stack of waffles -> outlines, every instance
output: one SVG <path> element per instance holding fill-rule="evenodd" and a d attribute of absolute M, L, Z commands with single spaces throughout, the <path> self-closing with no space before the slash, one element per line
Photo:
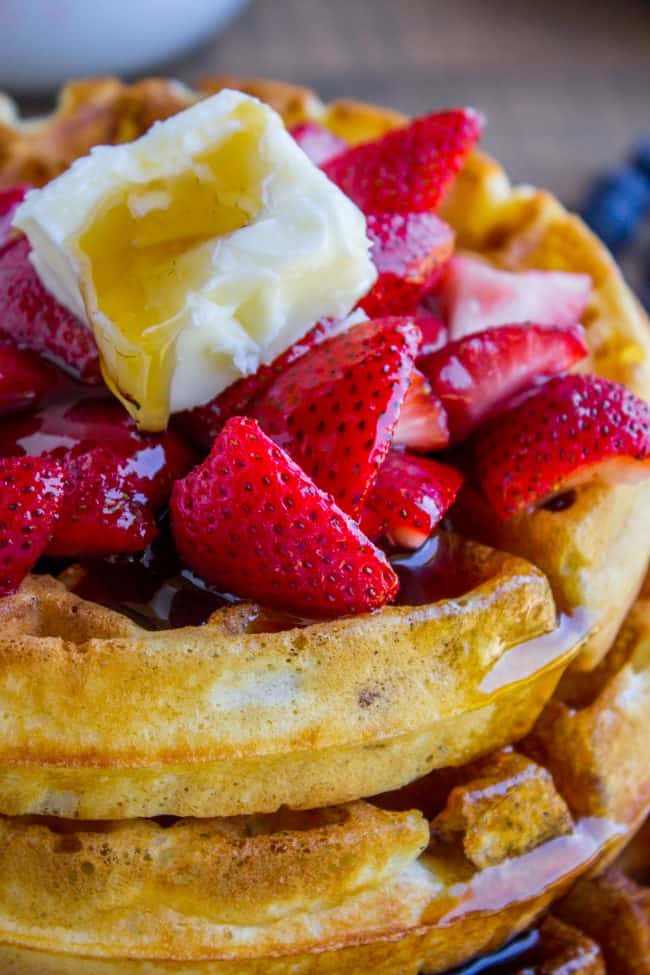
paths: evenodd
<path fill-rule="evenodd" d="M 316 975 L 345 972 L 396 975 L 442 972 L 512 944 L 510 970 L 543 973 L 643 973 L 650 968 L 650 835 L 644 824 L 650 808 L 650 582 L 650 486 L 589 482 L 575 489 L 568 504 L 528 511 L 504 523 L 486 520 L 445 541 L 445 556 L 466 585 L 447 599 L 303 626 L 280 626 L 263 608 L 246 602 L 217 610 L 205 625 L 150 632 L 123 613 L 73 594 L 74 566 L 60 576 L 31 575 L 16 594 L 0 601 L 0 975 Z M 496 162 L 474 151 L 442 208 L 460 248 L 506 270 L 541 269 L 586 272 L 595 285 L 584 320 L 590 351 L 588 369 L 650 398 L 650 333 L 647 320 L 603 246 L 549 194 L 511 185 Z M 197 92 L 157 79 L 126 87 L 111 78 L 70 84 L 53 117 L 24 124 L 7 101 L 0 103 L 0 181 L 44 184 L 97 143 L 127 142 L 203 95 L 227 85 L 270 102 L 289 124 L 314 119 L 353 145 L 405 124 L 398 114 L 346 100 L 325 106 L 307 89 L 237 78 L 211 78 Z"/>

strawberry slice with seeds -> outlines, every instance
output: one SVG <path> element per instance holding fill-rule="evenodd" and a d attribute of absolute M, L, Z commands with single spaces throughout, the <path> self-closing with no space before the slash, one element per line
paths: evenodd
<path fill-rule="evenodd" d="M 30 188 L 29 184 L 19 184 L 11 187 L 0 188 L 0 247 L 8 241 L 10 237 L 12 223 L 15 212 Z"/>
<path fill-rule="evenodd" d="M 276 380 L 253 410 L 262 427 L 305 471 L 320 487 L 331 492 L 342 509 L 354 517 L 358 515 L 388 450 L 409 383 L 420 340 L 420 332 L 410 319 L 388 318 L 362 323 L 342 334 L 329 339 L 290 365 Z"/>
<path fill-rule="evenodd" d="M 373 245 L 372 256 L 379 275 L 373 289 L 358 303 L 371 318 L 401 314 L 414 314 L 426 289 L 431 286 L 435 276 L 453 252 L 454 234 L 450 227 L 430 212 L 410 213 L 381 213 L 367 215 L 367 234 Z"/>
<path fill-rule="evenodd" d="M 383 464 L 361 515 L 360 526 L 366 535 L 373 540 L 386 539 L 393 547 L 409 549 L 419 548 L 431 534 L 454 501 L 463 481 L 462 475 L 451 466 L 403 452 L 391 450 Z"/>
<path fill-rule="evenodd" d="M 427 453 L 445 448 L 449 442 L 449 430 L 447 416 L 443 404 L 433 391 L 430 383 L 418 369 L 414 369 L 406 396 L 402 405 L 393 438 L 393 444 L 405 447 L 415 451 Z"/>
<path fill-rule="evenodd" d="M 418 365 L 429 381 L 434 392 L 445 409 L 453 442 L 460 442 L 489 417 L 498 411 L 509 398 L 530 386 L 536 381 L 568 370 L 587 355 L 584 331 L 580 325 L 567 328 L 544 327 L 533 323 L 492 328 L 449 343 L 438 351 L 418 359 Z"/>
<path fill-rule="evenodd" d="M 392 131 L 380 138 L 351 148 L 325 163 L 323 170 L 365 213 L 402 213 L 432 211 L 436 209 L 449 185 L 460 169 L 469 152 L 480 136 L 483 124 L 483 117 L 473 109 L 463 108 L 449 110 L 417 118 L 403 128 Z"/>
<path fill-rule="evenodd" d="M 7 458 L 0 460 L 0 596 L 6 596 L 16 591 L 25 577 L 45 550 L 52 535 L 63 499 L 63 486 L 64 478 L 62 468 L 56 463 L 30 458 Z"/>
<path fill-rule="evenodd" d="M 59 371 L 32 352 L 19 349 L 9 343 L 0 341 L 0 414 L 5 414 L 30 407 L 58 393 L 65 386 L 65 379 Z"/>
<path fill-rule="evenodd" d="M 207 460 L 174 486 L 171 504 L 172 528 L 178 551 L 187 564 L 210 584 L 264 604 L 311 616 L 331 616 L 369 611 L 379 608 L 396 596 L 399 580 L 383 554 L 363 535 L 356 524 L 337 507 L 332 497 L 317 488 L 313 482 L 283 450 L 267 437 L 253 419 L 238 417 L 229 420 L 216 440 Z"/>
<path fill-rule="evenodd" d="M 446 265 L 435 294 L 448 325 L 451 340 L 492 327 L 517 322 L 533 321 L 538 324 L 565 327 L 578 323 L 588 303 L 592 284 L 589 275 L 559 271 L 524 271 L 512 272 L 499 270 L 479 260 L 463 255 L 456 255 Z"/>
<path fill-rule="evenodd" d="M 635 481 L 650 476 L 650 407 L 622 385 L 591 375 L 570 375 L 551 379 L 506 412 L 497 416 L 478 432 L 476 443 L 477 462 L 480 480 L 489 503 L 501 518 L 506 519 L 531 506 L 542 503 L 554 495 L 595 476 L 614 482 Z"/>
<path fill-rule="evenodd" d="M 101 383 L 98 352 L 92 332 L 46 291 L 29 259 L 30 247 L 27 237 L 20 237 L 6 245 L 0 253 L 0 331 L 19 347 L 29 349 L 48 358 L 87 382 Z"/>
<path fill-rule="evenodd" d="M 256 372 L 237 381 L 208 403 L 204 405 L 178 415 L 175 419 L 176 425 L 195 443 L 200 447 L 209 450 L 215 437 L 219 434 L 228 419 L 237 415 L 249 415 L 255 402 L 261 397 L 289 365 L 327 339 L 342 323 L 335 319 L 324 319 L 316 324 L 307 334 L 269 364 L 260 366 Z"/>
<path fill-rule="evenodd" d="M 98 447 L 84 453 L 70 452 L 61 463 L 65 473 L 65 495 L 52 539 L 47 548 L 47 555 L 87 558 L 142 551 L 157 535 L 157 528 L 149 502 L 149 483 L 147 478 L 140 478 L 129 462 L 109 449 Z"/>
<path fill-rule="evenodd" d="M 309 121 L 297 124 L 289 129 L 290 134 L 315 165 L 320 166 L 348 148 L 347 143 L 329 130 L 317 123 Z"/>

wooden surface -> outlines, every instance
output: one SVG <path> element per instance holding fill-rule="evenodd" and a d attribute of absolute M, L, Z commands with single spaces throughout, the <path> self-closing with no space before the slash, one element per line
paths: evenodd
<path fill-rule="evenodd" d="M 254 0 L 244 15 L 221 36 L 173 67 L 186 81 L 213 70 L 249 73 L 310 84 L 325 98 L 346 95 L 379 102 L 413 113 L 452 104 L 469 103 L 481 107 L 489 116 L 485 145 L 503 161 L 514 178 L 550 187 L 568 203 L 574 203 L 592 174 L 616 162 L 642 132 L 650 133 L 650 0 L 419 0 Z"/>
<path fill-rule="evenodd" d="M 254 74 L 312 85 L 325 98 L 346 95 L 390 105 L 414 114 L 450 104 L 475 104 L 486 112 L 489 124 L 484 144 L 504 163 L 514 178 L 551 188 L 566 202 L 573 205 L 594 173 L 617 162 L 640 134 L 650 131 L 650 0 L 341 0 L 253 0 L 247 11 L 224 33 L 178 63 L 159 68 L 190 82 L 200 74 L 223 71 Z M 42 102 L 22 105 L 28 110 L 43 108 Z"/>

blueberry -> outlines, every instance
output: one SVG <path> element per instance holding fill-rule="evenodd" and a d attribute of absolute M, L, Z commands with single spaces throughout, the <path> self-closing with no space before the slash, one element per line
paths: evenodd
<path fill-rule="evenodd" d="M 640 141 L 635 148 L 631 160 L 632 164 L 644 175 L 647 180 L 650 180 L 650 135 Z"/>
<path fill-rule="evenodd" d="M 615 252 L 632 238 L 646 210 L 650 208 L 650 183 L 639 170 L 629 165 L 625 165 L 615 169 L 595 182 L 588 193 L 580 210 L 583 219 L 601 238 L 608 247 Z"/>

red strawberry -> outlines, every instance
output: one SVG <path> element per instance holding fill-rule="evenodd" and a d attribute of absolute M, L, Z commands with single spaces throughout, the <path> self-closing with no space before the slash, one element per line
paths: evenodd
<path fill-rule="evenodd" d="M 141 479 L 128 462 L 109 449 L 98 447 L 82 454 L 70 453 L 62 462 L 65 472 L 65 495 L 52 539 L 47 549 L 47 555 L 87 558 L 142 551 L 158 533 L 148 498 L 149 483 L 147 478 Z"/>
<path fill-rule="evenodd" d="M 317 167 L 321 165 L 347 149 L 347 143 L 329 130 L 315 122 L 303 122 L 289 129 L 290 133 L 300 147 Z"/>
<path fill-rule="evenodd" d="M 457 442 L 463 439 L 485 420 L 498 411 L 510 397 L 532 385 L 535 381 L 567 370 L 587 355 L 583 329 L 579 324 L 567 329 L 524 324 L 489 329 L 452 342 L 433 354 L 418 359 L 418 365 L 427 378 L 447 413 L 452 440 Z"/>
<path fill-rule="evenodd" d="M 10 458 L 0 460 L 0 596 L 6 596 L 16 591 L 23 579 L 43 553 L 51 537 L 63 498 L 63 472 L 59 464 L 36 459 Z"/>
<path fill-rule="evenodd" d="M 449 258 L 453 252 L 454 234 L 450 227 L 431 213 L 419 212 L 415 213 L 388 213 L 370 214 L 367 218 L 368 236 L 373 245 L 372 255 L 379 277 L 372 289 L 359 303 L 371 318 L 399 314 L 414 314 L 425 290 L 430 284 L 434 275 Z"/>
<path fill-rule="evenodd" d="M 483 124 L 483 117 L 473 109 L 453 109 L 415 119 L 406 127 L 393 131 L 378 139 L 351 148 L 324 164 L 324 171 L 366 214 L 384 212 L 421 212 L 434 210 L 474 144 L 480 136 Z"/>
<path fill-rule="evenodd" d="M 30 246 L 26 237 L 20 237 L 6 246 L 0 253 L 0 330 L 17 345 L 43 355 L 89 382 L 101 382 L 98 352 L 92 332 L 61 305 L 46 291 L 29 259 Z"/>
<path fill-rule="evenodd" d="M 180 428 L 191 440 L 208 451 L 214 439 L 222 429 L 226 421 L 233 416 L 250 414 L 254 403 L 262 396 L 275 380 L 293 362 L 329 337 L 342 324 L 339 320 L 325 319 L 318 323 L 303 337 L 268 365 L 261 365 L 255 373 L 239 380 L 230 386 L 207 404 L 178 415 L 175 421 Z"/>
<path fill-rule="evenodd" d="M 6 419 L 0 427 L 0 456 L 23 455 L 44 456 L 64 462 L 70 453 L 77 457 L 98 447 L 107 448 L 120 462 L 120 479 L 131 475 L 137 478 L 138 488 L 149 500 L 154 507 L 159 507 L 169 496 L 172 481 L 186 473 L 194 460 L 193 452 L 175 432 L 169 430 L 159 435 L 147 435 L 139 432 L 133 421 L 113 398 L 97 393 L 90 395 L 84 390 L 85 395 L 75 401 L 66 400 L 52 403 L 39 410 Z"/>
<path fill-rule="evenodd" d="M 10 413 L 36 404 L 60 391 L 66 383 L 61 373 L 34 353 L 27 350 L 21 350 L 9 343 L 0 341 L 0 414 Z"/>
<path fill-rule="evenodd" d="M 380 607 L 395 597 L 399 581 L 383 554 L 363 536 L 356 524 L 336 506 L 331 496 L 319 490 L 291 458 L 265 435 L 253 419 L 238 417 L 229 420 L 215 442 L 207 460 L 174 486 L 171 504 L 172 529 L 179 552 L 188 565 L 210 584 L 269 605 L 311 616 L 332 616 L 369 611 Z"/>
<path fill-rule="evenodd" d="M 556 271 L 529 271 L 511 272 L 499 270 L 468 256 L 456 255 L 448 263 L 435 294 L 448 324 L 451 339 L 459 339 L 466 335 L 492 327 L 516 322 L 533 321 L 541 325 L 569 326 L 578 322 L 588 302 L 591 290 L 591 280 L 588 275 Z"/>
<path fill-rule="evenodd" d="M 411 381 L 405 398 L 401 408 L 393 439 L 395 444 L 426 453 L 446 447 L 449 442 L 449 432 L 446 412 L 440 400 L 433 392 L 431 385 L 419 370 L 414 369 L 411 376 Z"/>
<path fill-rule="evenodd" d="M 388 318 L 362 323 L 320 345 L 296 361 L 281 374 L 253 410 L 264 431 L 281 445 L 319 486 L 332 492 L 339 506 L 354 517 L 359 513 L 388 449 L 408 385 L 420 338 L 419 331 L 410 319 Z"/>
<path fill-rule="evenodd" d="M 416 323 L 422 334 L 422 341 L 420 349 L 420 356 L 424 356 L 436 351 L 444 345 L 445 345 L 448 339 L 446 326 L 440 318 L 427 312 L 418 311 L 415 317 Z"/>
<path fill-rule="evenodd" d="M 462 475 L 454 468 L 438 462 L 414 456 L 406 452 L 390 451 L 380 470 L 375 484 L 369 496 L 360 518 L 361 529 L 374 541 L 384 537 L 393 546 L 409 549 L 419 548 L 430 535 L 454 501 L 463 480 Z"/>
<path fill-rule="evenodd" d="M 28 184 L 20 184 L 4 188 L 0 188 L 0 247 L 9 240 L 12 221 L 16 210 L 24 198 L 26 193 L 30 187 Z"/>
<path fill-rule="evenodd" d="M 622 385 L 590 375 L 569 375 L 552 379 L 504 413 L 497 416 L 478 432 L 476 446 L 479 475 L 486 496 L 494 510 L 504 519 L 545 500 L 554 494 L 594 476 L 599 476 L 611 481 L 633 481 L 650 476 L 650 407 Z"/>

